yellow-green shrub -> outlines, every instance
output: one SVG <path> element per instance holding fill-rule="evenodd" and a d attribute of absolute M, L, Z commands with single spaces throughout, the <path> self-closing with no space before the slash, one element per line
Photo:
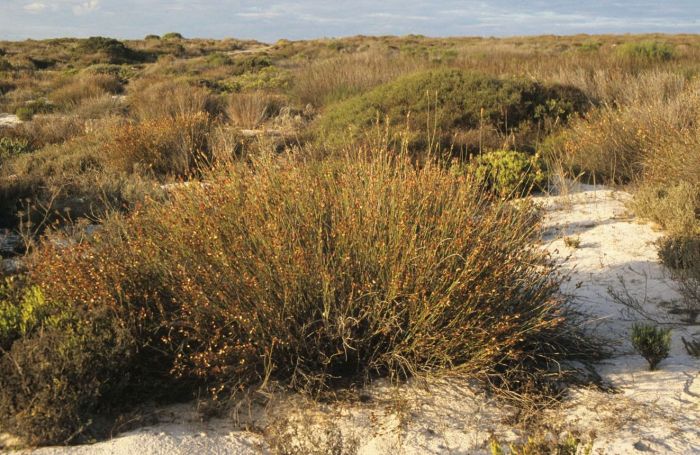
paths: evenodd
<path fill-rule="evenodd" d="M 520 196 L 534 190 L 542 189 L 547 179 L 542 163 L 539 156 L 508 150 L 486 152 L 477 156 L 470 164 L 475 170 L 477 178 L 482 181 L 493 191 L 501 196 Z"/>

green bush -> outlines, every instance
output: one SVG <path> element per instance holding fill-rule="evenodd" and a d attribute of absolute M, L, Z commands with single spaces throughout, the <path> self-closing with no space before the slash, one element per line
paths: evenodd
<path fill-rule="evenodd" d="M 56 107 L 47 100 L 40 99 L 27 102 L 26 104 L 17 108 L 15 112 L 19 119 L 23 121 L 29 121 L 33 119 L 34 115 L 39 114 L 48 113 L 52 112 Z"/>
<path fill-rule="evenodd" d="M 635 324 L 632 328 L 631 338 L 632 344 L 635 349 L 640 355 L 646 359 L 649 364 L 650 370 L 655 370 L 658 364 L 669 355 L 671 342 L 671 329 L 663 329 L 653 325 L 643 324 Z"/>
<path fill-rule="evenodd" d="M 667 61 L 672 59 L 675 54 L 673 46 L 664 42 L 654 41 L 643 41 L 639 42 L 631 42 L 623 44 L 619 48 L 619 53 L 622 57 L 636 60 L 659 61 Z"/>
<path fill-rule="evenodd" d="M 427 142 L 428 137 L 436 132 L 445 145 L 455 142 L 453 133 L 463 130 L 495 130 L 503 137 L 552 114 L 565 119 L 572 113 L 582 110 L 585 103 L 581 94 L 574 89 L 556 86 L 548 87 L 530 81 L 508 78 L 500 79 L 475 73 L 449 69 L 442 69 L 414 74 L 380 86 L 366 93 L 335 104 L 323 115 L 319 124 L 319 132 L 329 145 L 339 145 L 350 139 L 360 139 L 365 131 L 376 122 L 389 125 L 398 141 L 402 133 L 412 132 L 409 140 L 418 144 Z M 472 143 L 467 145 L 478 149 L 479 144 Z"/>
<path fill-rule="evenodd" d="M 88 318 L 71 316 L 62 320 L 60 324 L 45 324 L 41 329 L 17 339 L 10 348 L 0 353 L 0 430 L 20 438 L 25 445 L 60 444 L 86 441 L 96 437 L 106 437 L 109 433 L 109 423 L 114 411 L 122 408 L 124 403 L 133 402 L 135 389 L 130 382 L 130 364 L 134 356 L 132 339 L 119 323 L 107 314 L 92 311 Z"/>
<path fill-rule="evenodd" d="M 101 37 L 90 37 L 79 44 L 76 51 L 83 55 L 93 55 L 98 56 L 98 60 L 105 60 L 104 63 L 116 64 L 141 62 L 145 59 L 145 55 L 128 47 L 122 42 L 116 39 Z"/>
<path fill-rule="evenodd" d="M 520 196 L 528 193 L 533 190 L 542 189 L 547 180 L 539 155 L 531 155 L 521 152 L 506 150 L 501 150 L 484 153 L 476 157 L 472 164 L 475 170 L 478 179 L 483 182 L 493 191 L 501 196 Z"/>
<path fill-rule="evenodd" d="M 231 65 L 233 62 L 229 56 L 221 52 L 217 52 L 212 54 L 208 55 L 206 59 L 209 64 L 213 66 L 224 66 Z"/>
<path fill-rule="evenodd" d="M 161 38 L 159 35 L 151 34 L 145 36 L 144 40 L 148 41 L 151 40 L 160 40 Z"/>
<path fill-rule="evenodd" d="M 14 156 L 31 151 L 31 146 L 28 140 L 23 138 L 0 137 L 0 168 L 3 162 Z"/>
<path fill-rule="evenodd" d="M 171 32 L 164 34 L 162 37 L 163 40 L 180 40 L 184 39 L 183 35 L 179 33 L 175 32 Z"/>

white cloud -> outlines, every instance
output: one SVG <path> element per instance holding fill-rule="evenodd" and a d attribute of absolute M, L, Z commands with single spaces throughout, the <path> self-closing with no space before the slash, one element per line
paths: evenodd
<path fill-rule="evenodd" d="M 95 10 L 99 7 L 100 0 L 87 0 L 77 5 L 73 6 L 73 13 L 76 15 L 81 15 L 89 13 Z"/>
<path fill-rule="evenodd" d="M 38 13 L 42 12 L 48 8 L 48 5 L 44 3 L 40 2 L 34 2 L 32 3 L 27 4 L 22 8 L 26 11 L 30 13 Z"/>

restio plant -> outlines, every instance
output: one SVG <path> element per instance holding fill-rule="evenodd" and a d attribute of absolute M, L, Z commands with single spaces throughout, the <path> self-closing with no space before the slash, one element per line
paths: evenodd
<path fill-rule="evenodd" d="M 659 326 L 648 324 L 636 324 L 632 327 L 631 336 L 631 341 L 633 346 L 638 353 L 647 360 L 650 370 L 655 370 L 660 362 L 669 356 L 671 341 L 671 330 L 658 327 Z"/>
<path fill-rule="evenodd" d="M 93 237 L 67 247 L 58 246 L 67 242 L 46 242 L 34 253 L 28 282 L 41 288 L 45 299 L 68 312 L 77 322 L 20 338 L 12 343 L 12 357 L 0 353 L 0 430 L 19 432 L 33 442 L 61 442 L 71 434 L 75 441 L 99 432 L 99 420 L 89 420 L 97 412 L 116 412 L 115 403 L 132 403 L 142 390 L 182 397 L 205 389 L 219 399 L 260 384 L 268 377 L 294 389 L 319 393 L 344 384 L 361 384 L 377 375 L 398 378 L 449 368 L 514 393 L 524 384 L 553 380 L 552 369 L 565 358 L 596 355 L 592 345 L 568 324 L 555 267 L 531 241 L 537 230 L 529 211 L 483 192 L 474 176 L 452 173 L 447 166 L 429 163 L 417 168 L 405 154 L 397 156 L 391 151 L 357 152 L 316 161 L 305 156 L 261 155 L 217 169 L 204 184 L 174 186 L 166 203 L 148 199 L 127 216 L 111 216 Z M 11 367 L 12 359 L 20 361 L 21 370 Z M 47 388 L 47 378 L 56 377 Z"/>

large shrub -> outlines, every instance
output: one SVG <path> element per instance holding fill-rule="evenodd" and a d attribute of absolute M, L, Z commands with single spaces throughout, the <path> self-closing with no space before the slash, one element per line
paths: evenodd
<path fill-rule="evenodd" d="M 319 125 L 319 131 L 328 144 L 339 144 L 349 139 L 358 139 L 374 123 L 387 124 L 397 136 L 410 131 L 409 141 L 420 143 L 437 134 L 445 145 L 455 144 L 474 149 L 484 145 L 499 146 L 511 134 L 522 130 L 524 137 L 529 135 L 532 125 L 541 120 L 547 120 L 550 124 L 553 117 L 565 119 L 574 112 L 582 110 L 585 104 L 580 93 L 573 88 L 553 86 L 549 87 L 530 81 L 508 78 L 501 79 L 472 72 L 448 69 L 442 69 L 414 74 L 380 86 L 364 94 L 351 98 L 332 106 L 323 116 Z M 476 130 L 488 134 L 495 131 L 495 137 L 478 135 L 461 144 L 458 133 L 464 130 Z M 532 146 L 531 138 L 523 137 L 526 146 Z M 491 142 L 484 144 L 485 139 Z"/>
<path fill-rule="evenodd" d="M 115 39 L 97 36 L 99 37 L 92 37 L 80 42 L 76 50 L 84 59 L 88 59 L 92 63 L 102 63 L 119 64 L 141 62 L 145 59 L 146 55 L 128 47 L 122 42 Z"/>

